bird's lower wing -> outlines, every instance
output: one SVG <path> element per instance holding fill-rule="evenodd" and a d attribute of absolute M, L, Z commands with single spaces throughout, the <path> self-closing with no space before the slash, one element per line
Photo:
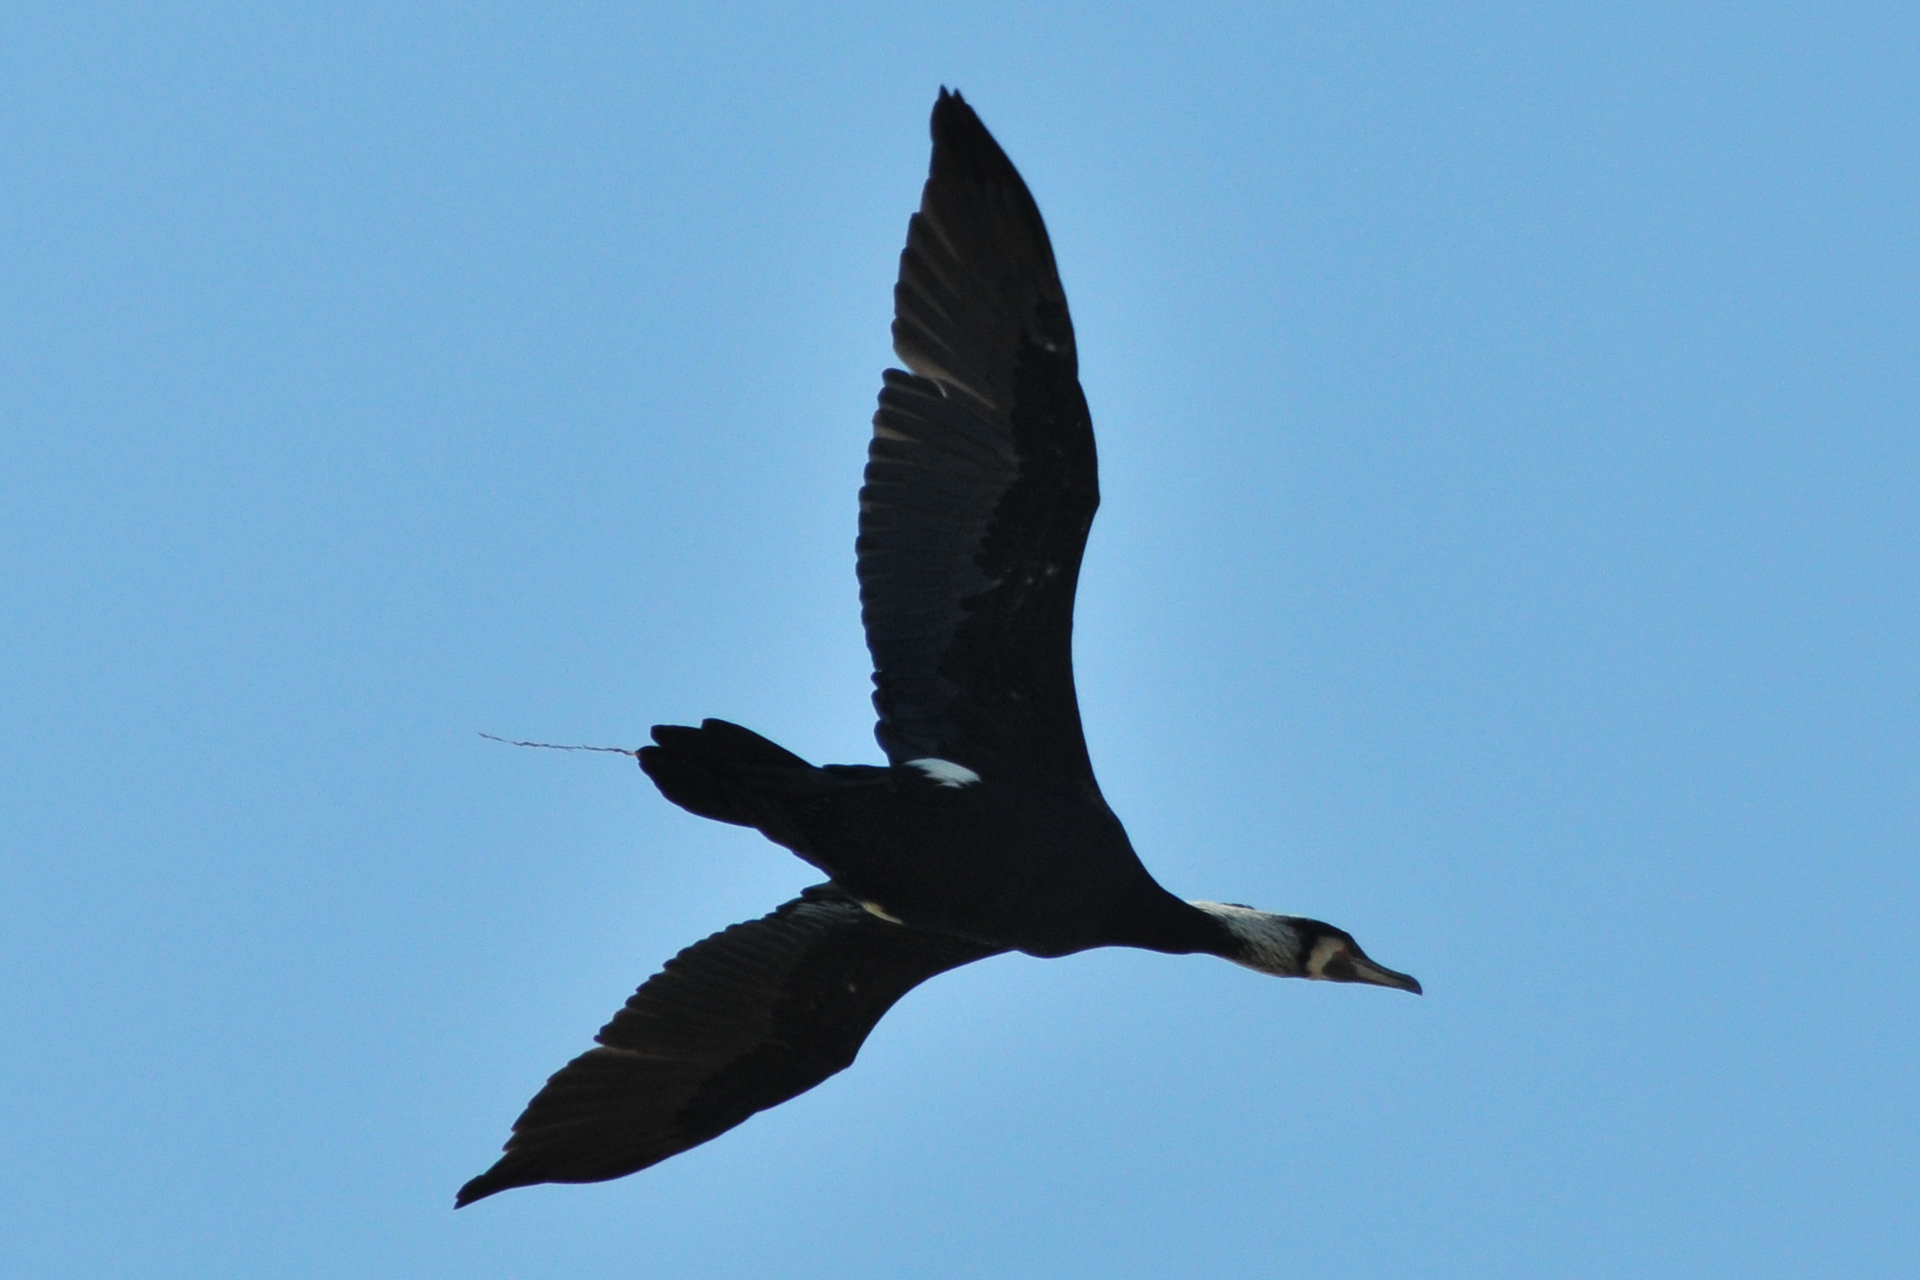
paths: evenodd
<path fill-rule="evenodd" d="M 899 926 L 877 918 L 835 886 L 812 887 L 768 916 L 731 927 L 681 952 L 643 985 L 596 1038 L 600 1043 L 552 1076 L 515 1124 L 503 1158 L 460 1189 L 456 1204 L 465 1204 L 508 1188 L 545 1182 L 591 1182 L 624 1176 L 711 1139 L 758 1112 L 796 1096 L 850 1065 L 871 1029 L 896 1001 L 926 978 L 995 953 L 994 948 Z"/>

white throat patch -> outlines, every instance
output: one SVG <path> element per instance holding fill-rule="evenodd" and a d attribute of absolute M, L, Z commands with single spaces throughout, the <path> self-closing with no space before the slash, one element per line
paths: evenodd
<path fill-rule="evenodd" d="M 939 786 L 951 788 L 961 788 L 979 783 L 980 775 L 962 765 L 939 758 L 927 757 L 904 762 L 906 766 L 918 769 Z"/>
<path fill-rule="evenodd" d="M 1337 937 L 1325 936 L 1316 941 L 1307 959 L 1306 976 L 1313 978 L 1323 978 L 1326 964 L 1347 949 L 1347 944 Z"/>

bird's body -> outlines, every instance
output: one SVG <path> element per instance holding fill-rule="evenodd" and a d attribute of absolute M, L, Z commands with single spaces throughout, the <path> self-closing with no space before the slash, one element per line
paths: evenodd
<path fill-rule="evenodd" d="M 815 847 L 832 849 L 827 858 L 807 858 L 854 895 L 907 926 L 965 936 L 998 947 L 1049 959 L 1100 946 L 1126 945 L 1164 951 L 1194 951 L 1195 932 L 1181 929 L 1184 904 L 1160 888 L 1134 853 L 1120 824 L 1105 808 L 1066 797 L 985 783 L 949 792 L 912 781 L 890 783 L 870 796 L 850 796 L 821 812 Z"/>
<path fill-rule="evenodd" d="M 711 720 L 699 730 L 662 727 L 660 744 L 642 751 L 642 763 L 670 798 L 702 815 L 754 826 L 810 863 L 877 915 L 917 929 L 963 937 L 995 948 L 1051 958 L 1107 944 L 1186 953 L 1227 944 L 1215 921 L 1160 888 L 1137 858 L 1120 823 L 1098 797 L 979 777 L 949 762 L 926 759 L 890 767 L 735 764 L 721 753 L 748 735 L 740 728 Z M 703 746 L 719 758 L 700 771 L 707 790 L 687 783 L 683 760 L 697 759 Z M 713 799 L 715 784 L 752 792 L 728 805 Z"/>
<path fill-rule="evenodd" d="M 1078 380 L 1073 328 L 1041 217 L 1019 175 L 960 95 L 942 91 L 934 112 L 932 170 L 909 232 L 896 291 L 895 349 L 912 372 L 886 371 L 862 490 L 858 559 L 863 618 L 875 666 L 876 734 L 890 765 L 814 765 L 741 727 L 713 719 L 695 727 L 657 726 L 639 762 L 667 798 L 703 817 L 756 828 L 830 877 L 789 904 L 690 947 L 638 991 L 587 1052 L 556 1074 L 522 1114 L 500 1162 L 460 1190 L 459 1204 L 527 1183 L 596 1181 L 633 1172 L 708 1139 L 844 1069 L 886 1009 L 925 978 L 1005 950 L 1052 958 L 1104 945 L 1217 955 L 1268 973 L 1418 989 L 1415 980 L 1373 964 L 1346 933 L 1314 920 L 1174 897 L 1151 877 L 1098 789 L 1082 735 L 1071 665 L 1072 608 L 1080 560 L 1099 499 L 1093 428 Z"/>

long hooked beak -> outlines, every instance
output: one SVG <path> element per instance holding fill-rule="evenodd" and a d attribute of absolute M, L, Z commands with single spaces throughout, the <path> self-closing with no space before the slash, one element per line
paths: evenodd
<path fill-rule="evenodd" d="M 1321 977 L 1335 981 L 1360 982 L 1403 990 L 1418 995 L 1424 992 L 1418 980 L 1410 975 L 1397 972 L 1376 964 L 1354 947 L 1349 949 L 1329 960 L 1322 970 Z"/>

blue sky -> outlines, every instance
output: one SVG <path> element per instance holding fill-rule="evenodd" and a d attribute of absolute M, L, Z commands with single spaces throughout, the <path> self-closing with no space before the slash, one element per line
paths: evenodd
<path fill-rule="evenodd" d="M 319 5 L 16 5 L 0 16 L 0 1086 L 0 1231 L 10 1271 L 33 1276 L 1703 1276 L 1908 1275 L 1919 1250 L 1920 430 L 1920 22 L 1911 6 L 975 6 Z M 816 761 L 876 761 L 852 568 L 854 495 L 887 339 L 894 263 L 926 169 L 926 115 L 941 83 L 960 86 L 1024 172 L 1048 220 L 1076 319 L 1106 494 L 1083 574 L 1075 649 L 1091 756 L 1145 860 L 1172 890 L 1331 919 L 1429 995 L 1275 982 L 1204 957 L 1001 958 L 936 980 L 888 1016 L 851 1072 L 708 1146 L 611 1185 L 515 1191 L 454 1214 L 453 1190 L 490 1163 L 522 1103 L 670 953 L 811 881 L 783 850 L 673 809 L 620 757 L 512 751 L 475 734 L 636 745 L 652 722 L 736 718 Z"/>

